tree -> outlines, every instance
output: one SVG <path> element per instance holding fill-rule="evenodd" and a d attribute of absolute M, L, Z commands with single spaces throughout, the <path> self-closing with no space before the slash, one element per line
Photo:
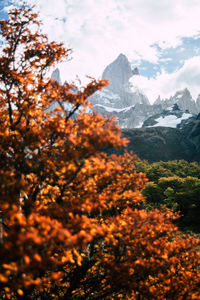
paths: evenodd
<path fill-rule="evenodd" d="M 154 210 L 148 212 L 136 208 L 144 199 L 141 193 L 147 180 L 144 174 L 136 171 L 136 156 L 126 153 L 122 156 L 113 155 L 109 156 L 102 152 L 107 147 L 119 147 L 126 144 L 126 140 L 121 138 L 120 128 L 115 125 L 114 120 L 108 120 L 94 112 L 87 113 L 86 108 L 90 107 L 88 97 L 108 83 L 103 80 L 92 80 L 85 88 L 79 89 L 73 84 L 66 83 L 62 85 L 46 76 L 52 66 L 68 57 L 70 50 L 66 50 L 62 44 L 50 43 L 45 35 L 40 32 L 40 24 L 32 9 L 25 6 L 10 12 L 8 20 L 0 22 L 2 36 L 4 40 L 4 45 L 0 59 L 0 112 L 0 212 L 1 216 L 0 257 L 0 278 L 1 298 L 14 299 L 150 299 L 200 299 L 199 289 L 200 277 L 199 269 L 200 257 L 198 250 L 199 239 L 187 236 L 180 236 L 178 230 L 171 222 L 176 216 L 167 209 L 162 211 Z M 49 110 L 57 102 L 56 108 Z"/>

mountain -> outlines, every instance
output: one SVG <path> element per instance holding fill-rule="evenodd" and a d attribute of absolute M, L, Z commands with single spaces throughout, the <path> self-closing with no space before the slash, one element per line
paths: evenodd
<path fill-rule="evenodd" d="M 123 136 L 127 138 L 129 142 L 126 148 L 128 152 L 132 151 L 139 156 L 139 158 L 147 160 L 150 162 L 175 160 L 179 160 L 183 159 L 189 161 L 196 161 L 200 162 L 200 113 L 198 116 L 186 124 L 181 128 L 159 127 L 147 127 L 131 129 L 122 129 Z M 122 148 L 119 150 L 110 149 L 106 152 L 113 153 L 122 154 L 126 149 Z"/>
<path fill-rule="evenodd" d="M 200 96 L 199 94 L 196 101 L 197 111 L 198 112 L 200 112 Z"/>
<path fill-rule="evenodd" d="M 193 115 L 197 115 L 200 111 L 200 94 L 195 102 L 188 89 L 181 90 L 176 92 L 175 95 L 169 98 L 162 99 L 159 96 L 152 106 L 144 93 L 144 92 L 137 88 L 137 87 L 134 83 L 136 76 L 141 76 L 137 67 L 133 68 L 127 58 L 124 54 L 120 54 L 116 59 L 105 68 L 102 75 L 102 79 L 106 79 L 110 81 L 110 85 L 102 90 L 97 92 L 89 99 L 93 106 L 93 110 L 94 110 L 100 113 L 105 117 L 110 117 L 114 116 L 116 119 L 116 123 L 123 128 L 136 128 L 154 126 L 161 126 L 180 127 L 188 121 Z M 60 83 L 61 83 L 59 68 L 52 73 L 52 78 Z M 180 110 L 176 112 L 173 108 L 176 103 Z"/>
<path fill-rule="evenodd" d="M 114 61 L 105 68 L 102 75 L 102 79 L 106 79 L 110 81 L 110 85 L 102 90 L 104 91 L 97 91 L 90 99 L 94 109 L 102 114 L 102 115 L 106 116 L 108 115 L 116 117 L 116 122 L 123 128 L 127 128 L 140 127 L 145 119 L 151 115 L 157 113 L 162 109 L 160 105 L 153 107 L 151 106 L 148 99 L 140 90 L 133 86 L 131 82 L 134 81 L 134 76 L 139 76 L 139 71 L 137 67 L 132 70 L 131 65 L 127 58 L 124 54 L 120 54 Z"/>
<path fill-rule="evenodd" d="M 102 75 L 102 79 L 110 80 L 110 86 L 106 87 L 101 91 L 96 92 L 90 99 L 91 103 L 95 105 L 98 104 L 104 105 L 107 107 L 118 108 L 116 109 L 129 107 L 135 105 L 136 103 L 150 105 L 148 98 L 142 93 L 138 90 L 133 88 L 133 87 L 129 80 L 130 78 L 139 74 L 137 67 L 132 70 L 131 65 L 127 58 L 124 54 L 120 54 L 113 62 L 106 67 Z"/>
<path fill-rule="evenodd" d="M 52 72 L 51 78 L 55 80 L 60 84 L 61 84 L 60 70 L 57 68 Z"/>
<path fill-rule="evenodd" d="M 132 89 L 130 81 L 134 80 L 134 76 L 139 76 L 139 71 L 135 69 L 132 70 L 125 56 L 121 55 L 105 69 L 103 76 L 109 76 L 110 80 L 114 81 L 114 84 L 97 92 L 90 98 L 93 103 L 94 109 L 99 111 L 104 115 L 110 114 L 112 116 L 116 116 L 118 122 L 124 129 L 122 130 L 123 136 L 130 140 L 126 150 L 135 152 L 141 159 L 146 159 L 151 162 L 163 160 L 163 161 L 184 159 L 190 161 L 200 161 L 200 114 L 196 116 L 188 110 L 193 111 L 193 106 L 194 102 L 188 90 L 179 91 L 172 97 L 163 100 L 159 98 L 153 105 L 150 105 L 147 98 L 140 92 Z M 52 73 L 52 78 L 60 82 L 60 74 L 58 68 Z M 117 151 L 113 149 L 107 150 L 108 154 L 114 152 L 119 154 L 123 152 L 123 147 Z M 197 108 L 195 112 L 200 111 L 200 94 L 195 104 Z M 131 101 L 127 105 L 127 99 Z M 117 74 L 115 80 L 115 71 Z M 142 126 L 142 128 L 134 128 Z M 119 73 L 116 71 L 120 69 Z M 129 99 L 127 95 L 131 96 Z"/>
<path fill-rule="evenodd" d="M 124 54 L 120 54 L 117 58 L 117 59 L 107 66 L 103 72 L 102 79 L 106 79 L 110 81 L 109 91 L 110 90 L 111 90 L 115 93 L 119 93 L 120 94 L 126 85 L 127 85 L 130 78 L 133 74 L 130 63 L 129 62 L 127 58 Z"/>
<path fill-rule="evenodd" d="M 168 99 L 161 99 L 159 96 L 158 98 L 154 103 L 154 105 L 161 105 L 163 109 L 169 107 L 170 107 L 176 103 L 179 107 L 180 109 L 184 111 L 188 110 L 189 112 L 193 114 L 197 114 L 197 112 L 200 112 L 200 100 L 199 98 L 198 103 L 194 101 L 188 89 L 187 88 L 183 89 L 185 90 L 177 91 L 174 96 L 172 96 Z"/>
<path fill-rule="evenodd" d="M 176 103 L 172 106 L 168 107 L 160 112 L 162 113 L 156 114 L 154 115 L 145 120 L 142 126 L 143 127 L 159 127 L 157 126 L 176 128 L 180 128 L 188 122 L 196 118 L 195 117 L 194 115 L 188 112 L 188 110 L 184 111 L 180 109 L 177 103 Z"/>
<path fill-rule="evenodd" d="M 124 54 L 120 54 L 116 59 L 105 68 L 102 75 L 102 79 L 106 79 L 110 81 L 110 85 L 101 91 L 98 91 L 89 99 L 93 105 L 93 109 L 105 116 L 115 116 L 117 125 L 118 124 L 123 128 L 136 128 L 150 126 L 166 126 L 175 127 L 186 122 L 185 120 L 200 112 L 200 94 L 196 102 L 193 99 L 188 89 L 185 89 L 181 91 L 177 91 L 174 96 L 172 96 L 168 99 L 161 99 L 159 96 L 152 106 L 145 94 L 134 85 L 134 80 L 135 76 L 139 76 L 139 71 L 137 67 L 132 69 L 131 65 L 127 58 Z M 176 112 L 171 108 L 176 104 L 177 104 L 181 112 Z"/>

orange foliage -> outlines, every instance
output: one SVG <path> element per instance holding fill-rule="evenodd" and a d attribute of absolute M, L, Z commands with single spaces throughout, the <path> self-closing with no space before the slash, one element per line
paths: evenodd
<path fill-rule="evenodd" d="M 93 112 L 87 114 L 85 109 L 90 107 L 88 97 L 109 83 L 103 80 L 98 81 L 94 80 L 85 88 L 79 89 L 73 84 L 66 83 L 61 85 L 47 77 L 47 72 L 57 63 L 68 57 L 70 50 L 66 50 L 62 44 L 49 43 L 47 37 L 40 32 L 40 24 L 31 9 L 24 6 L 21 10 L 16 9 L 10 12 L 8 21 L 0 21 L 1 33 L 4 39 L 4 46 L 0 60 L 0 234 L 0 294 L 2 298 L 47 299 L 200 299 L 200 271 L 199 239 L 187 236 L 181 236 L 171 221 L 175 216 L 168 210 L 147 212 L 138 208 L 143 199 L 141 192 L 147 180 L 144 174 L 138 173 L 135 168 L 136 156 L 126 153 L 121 156 L 114 155 L 109 156 L 101 152 L 108 147 L 120 147 L 128 142 L 121 138 L 120 130 L 115 124 L 114 120 L 108 120 Z"/>

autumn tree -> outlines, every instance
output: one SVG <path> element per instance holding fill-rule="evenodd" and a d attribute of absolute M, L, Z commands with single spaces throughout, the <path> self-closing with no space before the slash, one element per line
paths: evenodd
<path fill-rule="evenodd" d="M 72 83 L 60 84 L 48 77 L 49 72 L 55 64 L 67 58 L 70 53 L 63 45 L 48 41 L 48 37 L 40 32 L 40 23 L 32 8 L 24 6 L 20 9 L 14 9 L 9 14 L 9 19 L 0 22 L 2 37 L 4 41 L 0 59 L 0 227 L 0 298 L 5 299 L 163 299 L 200 299 L 200 272 L 199 238 L 180 235 L 178 230 L 171 221 L 177 217 L 167 209 L 147 211 L 138 209 L 138 206 L 144 199 L 141 193 L 147 180 L 143 173 L 138 173 L 135 166 L 136 156 L 126 153 L 122 156 L 113 155 L 109 156 L 102 152 L 107 147 L 124 147 L 127 141 L 121 138 L 120 130 L 112 119 L 106 119 L 94 112 L 86 113 L 90 107 L 88 99 L 93 93 L 108 84 L 105 80 L 93 80 L 84 88 L 79 89 Z"/>

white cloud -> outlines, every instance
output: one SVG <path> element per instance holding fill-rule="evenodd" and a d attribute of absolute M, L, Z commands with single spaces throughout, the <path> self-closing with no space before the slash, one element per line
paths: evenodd
<path fill-rule="evenodd" d="M 198 36 L 200 28 L 199 25 L 200 5 L 199 0 L 164 0 L 160 1 L 154 0 L 50 0 L 26 0 L 31 4 L 36 4 L 36 9 L 40 12 L 40 16 L 44 24 L 44 31 L 48 33 L 50 39 L 64 42 L 66 46 L 73 49 L 73 59 L 69 62 L 65 63 L 60 66 L 62 79 L 70 80 L 75 78 L 75 75 L 79 75 L 82 80 L 87 74 L 99 78 L 104 68 L 122 52 L 128 56 L 129 60 L 139 60 L 144 59 L 153 63 L 158 63 L 159 59 L 159 53 L 157 49 L 151 45 L 158 43 L 162 49 L 166 48 L 170 46 L 175 47 L 181 44 L 181 37 Z M 155 83 L 153 78 L 150 82 L 153 86 L 161 91 L 169 92 L 170 88 L 174 89 L 174 84 L 167 78 L 177 78 L 177 73 L 174 75 L 169 75 L 164 72 L 157 77 L 159 83 Z M 185 77 L 180 75 L 180 79 L 177 83 L 177 88 L 185 83 Z M 170 86 L 164 88 L 163 82 L 170 84 Z M 145 84 L 149 83 L 148 79 L 142 78 Z M 154 88 L 152 95 L 157 93 Z M 13 0 L 13 2 L 18 2 L 21 0 Z M 193 85 L 195 79 L 191 79 Z"/>
<path fill-rule="evenodd" d="M 126 54 L 130 60 L 135 59 L 145 59 L 154 63 L 158 62 L 158 51 L 150 45 L 157 42 L 162 48 L 170 46 L 177 46 L 180 42 L 182 36 L 192 36 L 199 33 L 199 25 L 200 5 L 198 0 L 164 0 L 160 1 L 154 0 L 85 0 L 28 0 L 29 3 L 34 4 L 41 13 L 41 17 L 44 23 L 44 29 L 49 35 L 51 39 L 63 41 L 74 50 L 74 60 L 62 67 L 62 76 L 68 79 L 79 73 L 81 77 L 86 74 L 98 77 L 100 76 L 105 66 L 113 60 L 121 52 Z"/>
<path fill-rule="evenodd" d="M 193 97 L 195 100 L 200 92 L 200 55 L 186 60 L 182 68 L 177 71 L 173 73 L 169 74 L 164 71 L 156 76 L 156 78 L 151 78 L 149 79 L 143 76 L 136 76 L 132 77 L 132 84 L 140 89 L 145 92 L 151 103 L 153 103 L 159 95 L 163 98 L 167 98 L 175 94 L 176 91 L 181 90 L 185 88 L 189 89 Z"/>

